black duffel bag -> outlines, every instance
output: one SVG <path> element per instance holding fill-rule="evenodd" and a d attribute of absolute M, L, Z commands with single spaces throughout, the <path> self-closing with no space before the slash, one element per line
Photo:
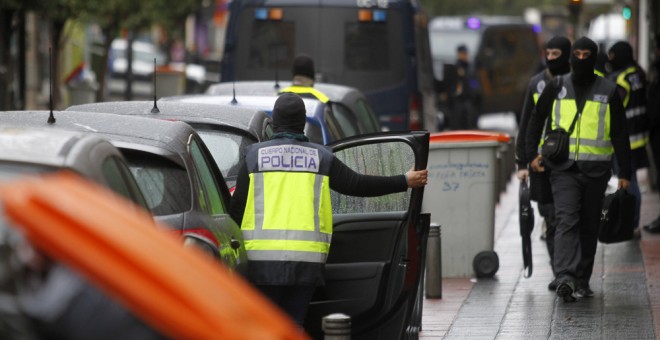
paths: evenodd
<path fill-rule="evenodd" d="M 603 200 L 603 205 L 601 215 L 598 240 L 603 243 L 614 243 L 626 241 L 633 239 L 634 235 L 634 215 L 636 198 L 623 189 L 618 189 L 616 192 L 605 196 Z"/>

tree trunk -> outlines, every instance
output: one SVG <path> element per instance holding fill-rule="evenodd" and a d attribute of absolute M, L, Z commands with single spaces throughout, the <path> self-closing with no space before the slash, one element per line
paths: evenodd
<path fill-rule="evenodd" d="M 11 26 L 14 10 L 0 10 L 0 110 L 9 110 L 10 97 L 9 94 L 9 87 L 11 83 L 12 75 L 11 70 L 13 69 L 10 64 L 11 63 L 10 54 Z"/>

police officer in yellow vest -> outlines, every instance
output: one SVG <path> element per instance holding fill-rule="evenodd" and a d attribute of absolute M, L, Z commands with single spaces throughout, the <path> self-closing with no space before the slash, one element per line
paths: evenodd
<path fill-rule="evenodd" d="M 408 188 L 425 186 L 427 182 L 427 170 L 409 171 L 404 175 L 385 177 L 363 175 L 356 173 L 336 158 L 325 146 L 308 142 L 303 132 L 306 120 L 305 105 L 297 94 L 284 93 L 276 100 L 273 110 L 273 127 L 275 133 L 270 141 L 254 144 L 248 148 L 245 163 L 240 170 L 229 213 L 241 226 L 249 262 L 248 279 L 285 311 L 302 326 L 304 322 L 307 308 L 316 286 L 324 283 L 323 270 L 330 247 L 333 228 L 330 189 L 343 194 L 358 196 L 375 196 L 404 191 Z"/>
<path fill-rule="evenodd" d="M 627 120 L 627 127 L 631 148 L 631 181 L 628 192 L 636 197 L 636 206 L 634 224 L 636 229 L 639 225 L 641 206 L 641 195 L 636 173 L 638 169 L 648 166 L 648 159 L 646 151 L 646 145 L 649 141 L 650 121 L 646 111 L 647 105 L 647 90 L 645 73 L 634 60 L 632 47 L 628 42 L 621 41 L 616 43 L 609 49 L 608 56 L 612 71 L 607 75 L 608 79 L 616 82 L 618 92 L 622 99 Z"/>
<path fill-rule="evenodd" d="M 560 77 L 561 81 L 549 83 L 539 98 L 536 109 L 532 115 L 527 131 L 526 148 L 532 171 L 544 171 L 546 165 L 551 169 L 550 179 L 556 218 L 554 264 L 558 282 L 556 293 L 565 301 L 575 301 L 575 297 L 589 297 L 594 295 L 589 283 L 593 271 L 602 201 L 609 180 L 612 174 L 612 160 L 614 153 L 619 161 L 619 188 L 628 189 L 630 173 L 630 146 L 625 125 L 625 116 L 621 99 L 616 93 L 616 84 L 593 73 L 596 60 L 597 46 L 590 38 L 582 37 L 573 43 L 570 59 L 572 72 Z M 576 124 L 570 136 L 568 160 L 555 164 L 537 153 L 546 119 L 550 119 L 550 129 L 561 128 L 568 130 L 575 118 Z"/>
<path fill-rule="evenodd" d="M 291 93 L 295 93 L 303 97 L 315 98 L 324 103 L 328 103 L 329 99 L 324 93 L 314 88 L 315 69 L 313 60 L 308 56 L 304 54 L 298 54 L 294 60 L 292 68 L 293 79 L 292 80 L 292 85 L 281 90 L 280 93 L 290 92 Z"/>
<path fill-rule="evenodd" d="M 532 200 L 537 202 L 540 215 L 544 218 L 546 227 L 545 236 L 546 245 L 550 258 L 551 267 L 553 267 L 554 245 L 554 238 L 556 222 L 549 179 L 549 172 L 535 172 L 529 173 L 528 169 L 529 163 L 525 150 L 525 138 L 530 117 L 543 90 L 553 78 L 570 72 L 569 58 L 571 51 L 571 42 L 566 37 L 557 36 L 550 39 L 546 44 L 545 53 L 546 69 L 533 76 L 529 82 L 521 115 L 520 124 L 516 141 L 516 161 L 518 168 L 517 176 L 521 181 L 529 179 L 530 191 L 530 196 Z M 553 279 L 547 287 L 551 290 L 555 290 L 557 286 L 557 280 Z"/>

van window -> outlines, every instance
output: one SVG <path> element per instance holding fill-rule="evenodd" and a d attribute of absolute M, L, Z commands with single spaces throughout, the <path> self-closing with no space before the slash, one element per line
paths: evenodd
<path fill-rule="evenodd" d="M 271 21 L 265 21 L 253 20 L 249 43 L 250 41 L 248 64 L 249 68 L 271 68 L 275 69 L 282 68 L 289 68 L 294 57 L 295 45 L 295 26 L 293 22 Z"/>

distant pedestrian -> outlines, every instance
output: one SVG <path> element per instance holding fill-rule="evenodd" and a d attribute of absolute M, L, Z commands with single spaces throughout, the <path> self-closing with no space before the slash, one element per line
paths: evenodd
<path fill-rule="evenodd" d="M 473 102 L 474 98 L 471 81 L 471 68 L 469 55 L 469 51 L 465 45 L 459 45 L 456 51 L 457 55 L 456 64 L 457 81 L 453 92 L 450 97 L 450 113 L 448 119 L 449 128 L 453 130 L 470 129 L 477 129 L 477 119 L 476 110 Z"/>
<path fill-rule="evenodd" d="M 612 174 L 612 159 L 615 152 L 619 165 L 619 188 L 628 189 L 630 173 L 630 148 L 623 105 L 620 97 L 616 93 L 616 84 L 593 73 L 598 49 L 593 40 L 583 37 L 573 43 L 570 59 L 572 72 L 559 78 L 559 84 L 549 83 L 539 98 L 536 109 L 532 115 L 527 131 L 526 150 L 533 171 L 542 172 L 546 166 L 551 169 L 550 178 L 557 224 L 555 234 L 554 264 L 558 282 L 557 295 L 565 301 L 574 301 L 576 297 L 587 297 L 594 296 L 589 284 L 593 270 L 602 202 L 608 182 Z M 570 133 L 567 159 L 552 161 L 539 155 L 538 149 L 547 118 L 551 129 L 562 128 Z M 574 123 L 574 130 L 569 128 Z"/>
<path fill-rule="evenodd" d="M 241 225 L 249 262 L 248 279 L 268 297 L 285 311 L 302 327 L 315 287 L 324 283 L 324 266 L 329 252 L 333 229 L 330 190 L 353 196 L 378 196 L 424 186 L 427 182 L 427 170 L 409 171 L 405 174 L 388 177 L 362 175 L 349 168 L 323 146 L 308 142 L 303 131 L 306 119 L 305 106 L 299 95 L 284 92 L 276 101 L 273 110 L 273 129 L 275 133 L 270 141 L 250 145 L 246 153 L 246 160 L 239 173 L 230 208 L 230 215 Z M 275 157 L 291 158 L 306 155 L 304 160 L 294 165 L 271 161 Z M 265 158 L 258 155 L 270 155 Z"/>
<path fill-rule="evenodd" d="M 607 74 L 607 78 L 617 84 L 617 91 L 622 99 L 627 119 L 627 127 L 631 149 L 631 174 L 628 192 L 636 198 L 634 217 L 634 229 L 639 227 L 641 207 L 641 194 L 636 174 L 637 170 L 648 166 L 648 160 L 646 146 L 649 140 L 649 121 L 647 111 L 647 97 L 646 76 L 643 70 L 634 60 L 632 47 L 628 42 L 621 41 L 614 44 L 608 51 L 609 62 L 611 66 L 611 72 Z"/>
<path fill-rule="evenodd" d="M 309 97 L 317 99 L 325 104 L 330 100 L 324 93 L 314 88 L 315 78 L 315 68 L 313 59 L 305 54 L 300 54 L 296 56 L 292 65 L 292 85 L 281 90 L 280 93 L 295 93 L 303 97 Z"/>
<path fill-rule="evenodd" d="M 571 49 L 571 42 L 566 37 L 558 36 L 549 40 L 546 44 L 545 52 L 546 68 L 531 78 L 525 96 L 518 133 L 516 140 L 516 160 L 518 167 L 517 177 L 522 181 L 529 180 L 531 199 L 537 202 L 540 215 L 544 218 L 546 228 L 545 233 L 545 240 L 550 259 L 551 267 L 555 275 L 553 262 L 554 254 L 554 239 L 556 222 L 549 177 L 549 171 L 528 173 L 529 161 L 525 152 L 525 140 L 528 123 L 539 97 L 548 84 L 556 76 L 566 74 L 570 72 L 569 58 Z M 558 281 L 554 277 L 547 287 L 551 290 L 556 290 Z"/>

